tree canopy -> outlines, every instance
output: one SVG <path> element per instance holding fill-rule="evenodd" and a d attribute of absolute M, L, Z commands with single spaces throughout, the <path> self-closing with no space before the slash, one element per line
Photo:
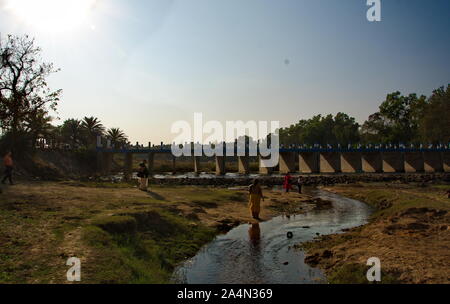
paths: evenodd
<path fill-rule="evenodd" d="M 290 126 L 290 127 L 280 129 L 280 142 L 286 145 L 302 143 L 311 145 L 316 144 L 324 145 L 329 144 L 335 145 L 340 144 L 345 145 L 353 143 L 358 143 L 360 138 L 359 133 L 359 125 L 354 118 L 343 113 L 339 113 L 334 116 L 330 114 L 326 116 L 318 115 L 306 120 L 301 120 L 296 124 Z"/>
<path fill-rule="evenodd" d="M 14 138 L 16 133 L 24 130 L 25 126 L 31 124 L 36 118 L 36 116 L 45 114 L 50 110 L 56 110 L 61 92 L 61 90 L 52 91 L 47 84 L 47 79 L 49 75 L 59 71 L 54 68 L 52 63 L 46 63 L 41 58 L 41 48 L 35 45 L 35 40 L 26 36 L 16 36 L 8 35 L 6 41 L 0 41 L 0 118 L 2 122 L 2 128 L 11 132 Z"/>
<path fill-rule="evenodd" d="M 374 113 L 360 126 L 353 117 L 343 113 L 339 113 L 334 116 L 330 114 L 326 116 L 318 115 L 308 119 L 301 120 L 296 124 L 280 129 L 280 142 L 285 145 L 298 144 L 312 145 L 317 144 L 324 145 L 328 144 L 345 146 L 349 144 L 361 143 L 366 144 L 370 143 L 379 144 L 415 144 L 419 143 L 428 144 L 448 144 L 450 140 L 450 84 L 446 88 L 442 87 L 434 91 L 430 97 L 422 96 L 415 94 L 403 95 L 399 92 L 388 94 L 386 98 L 381 104 L 378 111 Z"/>

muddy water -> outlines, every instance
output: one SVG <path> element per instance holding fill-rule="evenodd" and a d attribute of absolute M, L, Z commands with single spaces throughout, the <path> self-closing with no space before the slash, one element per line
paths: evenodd
<path fill-rule="evenodd" d="M 216 283 L 231 284 L 273 283 L 300 284 L 304 283 L 309 284 L 325 283 L 325 277 L 321 270 L 310 267 L 304 263 L 305 252 L 292 248 L 296 244 L 311 240 L 319 234 L 323 235 L 337 233 L 344 229 L 351 228 L 365 224 L 371 212 L 370 207 L 361 202 L 340 196 L 326 191 L 315 189 L 309 189 L 309 194 L 315 197 L 331 201 L 333 205 L 332 209 L 312 211 L 302 215 L 287 217 L 281 216 L 266 222 L 254 225 L 246 224 L 241 225 L 224 235 L 219 236 L 212 242 L 206 246 L 193 258 L 185 263 L 174 272 L 174 281 L 178 283 L 197 284 L 212 284 Z M 293 232 L 293 238 L 287 238 L 287 232 Z"/>

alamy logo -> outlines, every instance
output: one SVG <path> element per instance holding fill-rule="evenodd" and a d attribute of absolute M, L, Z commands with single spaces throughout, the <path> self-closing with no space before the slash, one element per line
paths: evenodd
<path fill-rule="evenodd" d="M 380 22 L 381 20 L 381 0 L 367 0 L 367 6 L 370 6 L 369 10 L 367 12 L 367 20 L 370 22 Z"/>
<path fill-rule="evenodd" d="M 367 266 L 373 266 L 367 271 L 367 275 L 366 276 L 368 281 L 371 282 L 381 282 L 381 264 L 380 259 L 376 257 L 373 257 L 367 260 Z"/>
<path fill-rule="evenodd" d="M 67 272 L 66 277 L 67 275 L 67 281 L 72 282 L 77 282 L 81 281 L 81 263 L 80 259 L 76 258 L 77 257 L 72 257 L 68 259 L 66 265 L 68 266 L 72 266 Z"/>
<path fill-rule="evenodd" d="M 194 113 L 194 128 L 186 121 L 178 121 L 172 124 L 171 132 L 178 135 L 174 140 L 171 148 L 172 153 L 175 157 L 188 156 L 206 156 L 210 157 L 217 156 L 261 156 L 261 166 L 266 168 L 277 167 L 279 160 L 279 129 L 280 123 L 277 121 L 270 122 L 270 127 L 268 121 L 250 121 L 246 122 L 240 121 L 227 121 L 224 127 L 219 121 L 210 121 L 203 123 L 203 113 Z"/>

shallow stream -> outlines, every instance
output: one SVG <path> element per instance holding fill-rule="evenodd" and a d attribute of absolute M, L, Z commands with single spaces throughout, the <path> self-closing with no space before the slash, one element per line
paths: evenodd
<path fill-rule="evenodd" d="M 174 272 L 174 281 L 178 283 L 197 284 L 214 284 L 218 283 L 229 284 L 275 284 L 279 283 L 292 284 L 306 283 L 311 284 L 327 282 L 323 273 L 320 269 L 313 268 L 304 263 L 305 253 L 301 250 L 292 248 L 294 245 L 311 240 L 319 234 L 324 235 L 337 233 L 343 230 L 366 224 L 371 211 L 369 206 L 361 202 L 319 189 L 309 189 L 307 194 L 332 202 L 332 208 L 327 210 L 315 210 L 299 215 L 289 217 L 280 216 L 259 224 L 243 224 L 220 236 L 206 246 L 193 258 L 187 261 Z M 292 231 L 293 237 L 289 239 L 286 234 Z"/>

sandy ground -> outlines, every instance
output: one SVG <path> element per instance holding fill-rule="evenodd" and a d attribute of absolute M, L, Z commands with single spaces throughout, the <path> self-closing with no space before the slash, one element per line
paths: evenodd
<path fill-rule="evenodd" d="M 351 230 L 344 234 L 321 237 L 318 241 L 312 243 L 306 259 L 309 263 L 324 268 L 329 275 L 345 265 L 354 264 L 365 266 L 368 259 L 375 256 L 380 259 L 383 273 L 390 275 L 402 283 L 450 283 L 450 201 L 445 197 L 443 189 L 426 188 L 422 189 L 408 186 L 401 187 L 394 185 L 373 186 L 365 185 L 364 187 L 340 186 L 327 189 L 341 194 L 358 198 L 379 201 L 382 210 L 375 213 L 371 223 L 362 227 Z"/>

